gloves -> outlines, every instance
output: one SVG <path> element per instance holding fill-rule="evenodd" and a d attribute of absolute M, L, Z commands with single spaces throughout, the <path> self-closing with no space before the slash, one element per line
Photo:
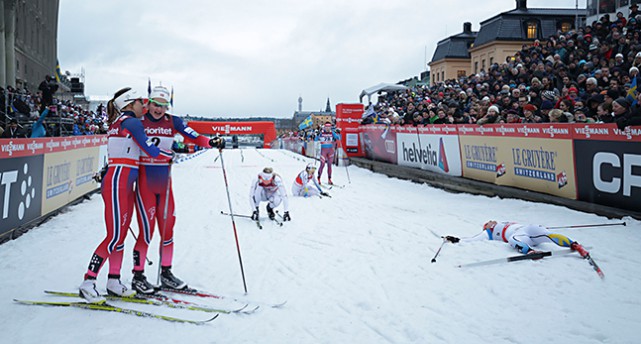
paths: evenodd
<path fill-rule="evenodd" d="M 445 239 L 450 242 L 453 243 L 457 243 L 461 240 L 459 238 L 452 236 L 446 236 Z"/>
<path fill-rule="evenodd" d="M 259 211 L 258 206 L 253 212 L 251 216 L 251 219 L 255 221 L 257 221 L 259 218 Z"/>
<path fill-rule="evenodd" d="M 226 148 L 225 147 L 225 140 L 222 138 L 217 136 L 209 140 L 210 147 L 211 146 L 220 149 Z"/>
<path fill-rule="evenodd" d="M 291 217 L 290 216 L 289 211 L 285 211 L 283 215 L 283 221 L 291 221 Z"/>

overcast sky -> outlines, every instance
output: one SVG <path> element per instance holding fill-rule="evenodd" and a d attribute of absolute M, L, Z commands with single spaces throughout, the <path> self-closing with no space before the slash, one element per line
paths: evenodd
<path fill-rule="evenodd" d="M 247 117 L 252 116 L 291 117 L 297 109 L 299 96 L 303 97 L 303 111 L 316 111 L 323 109 L 329 96 L 333 110 L 337 103 L 356 103 L 361 90 L 381 82 L 393 83 L 419 75 L 431 59 L 439 40 L 461 32 L 464 22 L 470 21 L 474 31 L 478 31 L 480 22 L 502 12 L 515 9 L 515 0 L 448 0 L 444 1 L 420 0 L 304 0 L 238 0 L 234 1 L 158 0 L 60 0 L 58 55 L 62 71 L 77 73 L 84 67 L 86 94 L 90 96 L 110 96 L 121 87 L 130 86 L 146 95 L 148 77 L 154 86 L 160 83 L 175 91 L 173 113 L 219 117 Z M 575 8 L 576 0 L 528 0 L 528 8 Z M 579 6 L 585 8 L 585 0 L 579 0 Z"/>

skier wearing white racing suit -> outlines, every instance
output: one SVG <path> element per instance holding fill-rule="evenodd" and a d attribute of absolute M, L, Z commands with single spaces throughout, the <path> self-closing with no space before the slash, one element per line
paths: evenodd
<path fill-rule="evenodd" d="M 505 242 L 523 254 L 536 253 L 533 247 L 543 243 L 550 242 L 562 247 L 568 247 L 578 252 L 582 257 L 586 257 L 589 253 L 577 242 L 570 239 L 564 235 L 550 232 L 549 229 L 541 225 L 529 224 L 521 224 L 514 222 L 497 222 L 492 220 L 485 223 L 483 227 L 483 232 L 473 237 L 460 239 L 452 236 L 446 236 L 445 239 L 453 243 L 461 241 L 471 241 L 483 239 L 495 240 Z"/>
<path fill-rule="evenodd" d="M 321 187 L 317 181 L 314 177 L 316 170 L 316 166 L 309 164 L 306 167 L 306 169 L 300 172 L 295 179 L 292 186 L 292 196 L 310 197 L 319 196 L 319 195 L 326 196 L 330 196 L 325 192 L 323 191 Z"/>
<path fill-rule="evenodd" d="M 272 167 L 265 167 L 261 173 L 260 172 L 254 181 L 250 190 L 250 203 L 254 210 L 251 217 L 254 221 L 259 219 L 259 208 L 260 202 L 268 202 L 266 208 L 270 219 L 275 219 L 274 208 L 278 207 L 282 202 L 284 206 L 283 221 L 290 221 L 289 206 L 286 190 L 283 184 L 282 179 L 279 175 L 274 173 Z"/>

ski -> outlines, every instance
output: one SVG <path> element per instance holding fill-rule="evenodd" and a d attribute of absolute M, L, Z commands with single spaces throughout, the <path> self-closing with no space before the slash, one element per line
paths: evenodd
<path fill-rule="evenodd" d="M 282 222 L 275 217 L 270 219 L 275 222 L 277 225 L 282 227 L 283 226 L 283 222 Z"/>
<path fill-rule="evenodd" d="M 600 268 L 592 258 L 592 257 L 588 254 L 585 258 L 602 280 L 603 279 L 605 278 L 604 274 Z"/>
<path fill-rule="evenodd" d="M 15 302 L 26 305 L 50 306 L 55 307 L 71 307 L 89 310 L 100 311 L 113 312 L 137 316 L 140 317 L 151 318 L 173 322 L 201 325 L 216 319 L 221 314 L 217 314 L 211 318 L 204 320 L 194 320 L 174 317 L 131 309 L 114 306 L 105 302 L 100 304 L 83 302 L 54 302 L 44 301 L 22 300 L 14 299 Z"/>
<path fill-rule="evenodd" d="M 457 267 L 462 268 L 472 267 L 502 263 L 508 263 L 517 261 L 528 260 L 534 260 L 541 259 L 545 257 L 567 255 L 577 252 L 572 250 L 558 250 L 556 251 L 546 251 L 538 252 L 530 254 L 526 254 L 504 258 L 501 258 L 484 261 L 458 265 Z"/>
<path fill-rule="evenodd" d="M 133 297 L 126 297 L 110 295 L 103 295 L 107 300 L 116 301 L 120 301 L 129 303 L 144 304 L 158 306 L 165 306 L 171 308 L 175 308 L 213 313 L 231 314 L 232 313 L 251 313 L 254 311 L 247 311 L 248 304 L 245 304 L 241 307 L 237 309 L 220 309 L 198 304 L 183 300 L 173 299 L 163 295 L 156 294 L 148 295 L 138 294 Z M 72 292 L 66 292 L 45 290 L 44 292 L 47 294 L 66 297 L 79 297 L 78 293 Z"/>
<path fill-rule="evenodd" d="M 215 294 L 208 292 L 191 288 L 182 289 L 181 290 L 161 287 L 161 291 L 170 293 L 174 293 L 194 296 L 196 297 L 207 298 L 222 299 L 231 300 L 242 303 L 246 303 L 265 306 L 273 308 L 279 308 L 285 305 L 288 302 L 286 301 L 275 303 L 271 303 L 252 300 L 240 297 L 238 298 L 234 297 Z"/>
<path fill-rule="evenodd" d="M 263 228 L 261 222 L 260 224 L 260 220 L 254 220 L 251 215 L 233 214 L 233 216 L 237 217 L 248 218 L 255 222 L 258 228 L 258 229 L 262 230 Z M 231 216 L 232 214 L 225 212 L 221 210 L 221 212 L 220 212 L 222 215 Z"/>

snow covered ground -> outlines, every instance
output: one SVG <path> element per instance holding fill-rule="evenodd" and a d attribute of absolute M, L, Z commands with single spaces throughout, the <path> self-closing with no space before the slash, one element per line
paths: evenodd
<path fill-rule="evenodd" d="M 626 217 L 628 226 L 559 230 L 590 248 L 592 254 L 607 276 L 603 282 L 579 255 L 460 269 L 456 265 L 517 254 L 505 243 L 483 241 L 445 245 L 435 263 L 429 263 L 442 241 L 440 235 L 472 236 L 479 232 L 484 221 L 492 219 L 544 224 L 549 226 L 620 222 L 556 206 L 520 201 L 450 193 L 423 185 L 397 180 L 350 165 L 350 184 L 344 167 L 334 167 L 334 181 L 346 187 L 329 190 L 333 198 L 290 198 L 292 221 L 280 227 L 265 219 L 262 232 L 249 219 L 235 218 L 250 298 L 269 302 L 288 300 L 281 309 L 263 307 L 252 315 L 224 315 L 202 326 L 172 323 L 120 314 L 71 309 L 17 305 L 11 299 L 62 300 L 43 293 L 43 289 L 77 290 L 91 254 L 104 235 L 102 201 L 98 194 L 15 240 L 0 246 L 0 342 L 7 343 L 491 343 L 638 343 L 641 336 L 641 222 Z M 174 167 L 174 186 L 178 218 L 175 233 L 174 273 L 194 287 L 229 295 L 243 295 L 243 287 L 231 221 L 219 211 L 229 211 L 218 151 L 210 151 Z M 264 166 L 271 166 L 283 177 L 289 190 L 294 176 L 305 167 L 306 159 L 290 152 L 275 150 L 224 150 L 224 156 L 233 208 L 238 213 L 249 214 L 249 183 Z M 126 307 L 198 319 L 208 318 L 205 313 L 121 304 Z M 130 284 L 132 237 L 128 236 L 122 280 Z M 154 264 L 146 269 L 151 281 L 156 281 L 158 244 L 155 239 L 149 255 Z M 107 267 L 99 277 L 99 288 L 105 290 Z M 224 305 L 215 301 L 197 300 L 212 305 Z M 543 245 L 542 249 L 558 249 L 553 245 Z"/>

